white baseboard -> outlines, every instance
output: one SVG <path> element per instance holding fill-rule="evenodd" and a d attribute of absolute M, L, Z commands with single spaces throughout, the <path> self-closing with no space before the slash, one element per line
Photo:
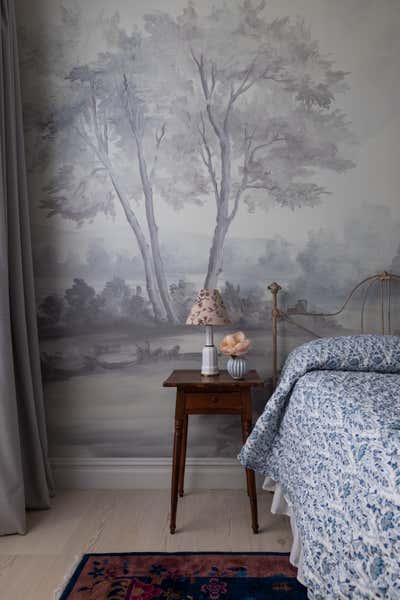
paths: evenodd
<path fill-rule="evenodd" d="M 52 458 L 51 462 L 57 487 L 61 489 L 169 489 L 171 482 L 171 459 L 165 458 Z M 245 475 L 244 470 L 236 459 L 224 459 L 214 458 L 210 459 L 188 458 L 186 467 L 185 480 L 185 488 L 224 489 L 245 489 Z"/>

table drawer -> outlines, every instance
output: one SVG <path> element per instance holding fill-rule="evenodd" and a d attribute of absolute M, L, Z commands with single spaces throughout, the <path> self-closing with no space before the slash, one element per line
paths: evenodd
<path fill-rule="evenodd" d="M 189 393 L 185 394 L 185 398 L 186 410 L 193 412 L 211 412 L 215 411 L 228 412 L 241 412 L 241 392 L 224 393 L 222 392 L 211 393 Z"/>

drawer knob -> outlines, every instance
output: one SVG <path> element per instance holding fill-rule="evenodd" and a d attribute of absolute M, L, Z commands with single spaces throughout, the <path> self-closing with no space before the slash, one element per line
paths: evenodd
<path fill-rule="evenodd" d="M 212 402 L 215 403 L 218 401 L 218 397 L 216 396 L 212 396 L 211 399 Z"/>

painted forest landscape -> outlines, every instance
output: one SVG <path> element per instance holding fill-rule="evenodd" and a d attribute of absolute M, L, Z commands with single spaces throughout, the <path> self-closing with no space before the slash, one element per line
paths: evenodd
<path fill-rule="evenodd" d="M 385 0 L 391 18 L 382 16 L 375 2 L 339 1 L 334 12 L 326 0 L 305 0 L 300 3 L 253 0 L 203 2 L 153 1 L 132 6 L 124 0 L 113 3 L 65 0 L 52 3 L 40 0 L 37 23 L 25 22 L 22 4 L 19 17 L 20 53 L 32 212 L 38 321 L 53 456 L 169 456 L 172 395 L 159 387 L 172 368 L 197 368 L 203 333 L 183 324 L 199 287 L 219 287 L 233 321 L 254 340 L 251 363 L 266 376 L 270 371 L 270 298 L 265 286 L 275 278 L 285 286 L 284 304 L 324 310 L 335 308 L 354 284 L 382 268 L 400 273 L 398 174 L 396 151 L 400 118 L 395 101 L 398 77 L 396 24 L 400 19 L 395 1 Z M 221 418 L 210 441 L 202 426 L 192 428 L 197 456 L 231 456 L 237 449 L 236 425 Z M 373 61 L 365 39 L 365 56 L 352 55 L 350 33 L 363 39 L 371 27 L 374 32 Z M 326 333 L 345 332 L 357 327 L 351 313 L 342 324 L 331 319 L 321 324 Z M 372 87 L 375 76 L 391 99 L 377 112 Z M 283 354 L 302 340 L 297 332 L 286 331 Z M 377 68 L 376 74 L 365 71 L 367 63 Z M 394 159 L 382 160 L 383 148 Z M 260 409 L 266 398 L 257 399 Z"/>

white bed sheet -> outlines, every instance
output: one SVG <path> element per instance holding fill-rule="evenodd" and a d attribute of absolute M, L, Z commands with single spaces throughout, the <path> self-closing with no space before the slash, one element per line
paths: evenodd
<path fill-rule="evenodd" d="M 282 488 L 279 482 L 275 482 L 272 478 L 266 477 L 263 484 L 263 489 L 270 492 L 273 492 L 273 498 L 271 508 L 271 512 L 274 514 L 281 514 L 286 515 L 290 518 L 290 522 L 293 538 L 293 542 L 290 553 L 289 559 L 292 565 L 298 569 L 297 578 L 299 582 L 305 585 L 302 576 L 302 572 L 303 554 L 301 541 L 292 508 L 290 504 L 285 497 L 283 493 Z"/>

